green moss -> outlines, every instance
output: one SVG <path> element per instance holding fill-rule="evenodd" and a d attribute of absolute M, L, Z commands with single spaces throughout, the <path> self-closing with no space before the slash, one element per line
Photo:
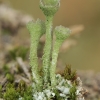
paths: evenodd
<path fill-rule="evenodd" d="M 2 91 L 2 85 L 0 85 L 0 98 L 4 97 L 3 96 Z"/>
<path fill-rule="evenodd" d="M 32 87 L 30 86 L 24 91 L 23 95 L 23 99 L 21 100 L 33 100 L 32 97 L 33 99 L 32 94 Z"/>
<path fill-rule="evenodd" d="M 54 90 L 55 95 L 56 93 L 55 100 L 62 100 L 62 99 L 59 95 L 59 91 L 58 90 Z"/>
<path fill-rule="evenodd" d="M 22 79 L 18 85 L 17 90 L 20 94 L 21 96 L 25 93 L 24 92 L 26 89 L 27 88 L 25 83 Z"/>
<path fill-rule="evenodd" d="M 5 64 L 3 67 L 3 71 L 5 74 L 10 73 L 10 71 L 7 65 Z"/>
<path fill-rule="evenodd" d="M 67 65 L 64 70 L 63 75 L 65 79 L 70 80 L 73 82 L 76 81 L 77 76 L 76 71 L 72 71 L 71 69 L 71 65 Z"/>
<path fill-rule="evenodd" d="M 15 89 L 13 84 L 8 84 L 6 88 L 6 92 L 3 94 L 3 98 L 6 100 L 18 100 L 19 96 L 19 94 Z"/>
<path fill-rule="evenodd" d="M 14 76 L 9 73 L 8 74 L 7 72 L 6 77 L 9 82 L 13 82 L 14 80 Z"/>
<path fill-rule="evenodd" d="M 32 100 L 32 87 L 30 86 L 26 86 L 25 82 L 21 80 L 16 88 L 16 85 L 12 83 L 8 83 L 6 87 L 6 91 L 5 89 L 4 93 L 2 93 L 3 89 L 1 85 L 0 87 L 0 98 L 2 98 L 6 100 L 18 100 L 21 96 L 22 98 L 22 100 Z"/>
<path fill-rule="evenodd" d="M 21 57 L 24 61 L 26 59 L 29 49 L 27 47 L 23 47 L 22 45 L 22 47 L 20 46 L 15 48 L 14 49 L 9 51 L 8 55 L 11 60 L 16 60 L 16 57 Z"/>
<path fill-rule="evenodd" d="M 70 100 L 76 100 L 76 85 L 73 84 L 72 88 L 70 90 Z"/>

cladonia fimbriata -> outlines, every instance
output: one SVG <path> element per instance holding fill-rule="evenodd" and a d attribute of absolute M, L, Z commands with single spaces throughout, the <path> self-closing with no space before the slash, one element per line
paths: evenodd
<path fill-rule="evenodd" d="M 71 32 L 70 29 L 60 25 L 61 26 L 57 26 L 53 31 L 53 18 L 55 14 L 58 10 L 60 6 L 60 0 L 40 0 L 40 8 L 44 14 L 46 19 L 45 21 L 40 21 L 42 20 L 38 19 L 34 22 L 32 21 L 27 24 L 27 27 L 30 33 L 31 40 L 30 53 L 30 64 L 32 72 L 32 76 L 34 81 L 33 84 L 33 100 L 53 100 L 52 98 L 56 98 L 55 100 L 84 100 L 80 91 L 82 91 L 82 87 L 79 91 L 77 87 L 81 87 L 82 86 L 77 86 L 76 88 L 75 83 L 73 86 L 73 83 L 69 80 L 68 80 L 60 75 L 55 73 L 56 72 L 57 60 L 59 52 L 59 49 L 63 42 L 69 37 Z M 40 39 L 43 34 L 45 34 L 46 37 L 45 44 L 43 51 L 42 62 L 42 75 L 40 75 L 38 66 L 39 68 L 37 53 L 37 49 L 39 42 Z M 56 38 L 54 42 L 53 43 L 54 38 L 54 34 Z M 78 91 L 80 92 L 77 92 Z"/>
<path fill-rule="evenodd" d="M 62 26 L 59 26 L 55 28 L 54 33 L 52 29 L 53 25 L 52 20 L 53 22 L 53 18 L 55 14 L 58 10 L 60 6 L 60 0 L 40 0 L 40 8 L 43 12 L 46 18 L 45 22 L 44 22 L 39 19 L 38 18 L 36 22 L 34 22 L 32 21 L 27 24 L 27 27 L 30 33 L 31 38 L 30 55 L 30 64 L 32 71 L 32 76 L 36 85 L 36 86 L 39 90 L 40 91 L 43 87 L 44 83 L 45 85 L 50 84 L 53 86 L 56 85 L 55 76 L 55 74 L 57 59 L 59 51 L 59 49 L 64 40 L 68 38 L 69 36 L 70 31 L 69 29 Z M 43 72 L 43 80 L 42 78 L 39 74 L 38 64 L 37 49 L 39 43 L 40 37 L 44 34 L 46 34 L 45 46 L 44 47 L 42 61 L 43 59 L 43 64 L 42 68 Z M 52 47 L 53 45 L 52 46 L 53 36 L 53 32 L 56 36 L 56 40 L 54 46 L 55 47 Z M 53 52 L 52 50 L 51 48 L 53 48 Z M 50 60 L 51 58 L 52 60 L 52 61 Z"/>

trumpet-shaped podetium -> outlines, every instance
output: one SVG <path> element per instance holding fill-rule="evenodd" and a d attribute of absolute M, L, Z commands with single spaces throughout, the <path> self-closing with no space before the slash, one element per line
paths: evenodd
<path fill-rule="evenodd" d="M 46 29 L 46 38 L 44 50 L 44 54 L 42 58 L 43 60 L 43 71 L 44 83 L 47 84 L 48 84 L 50 76 L 49 75 L 50 71 L 49 73 L 50 61 L 51 54 L 52 42 L 52 28 L 53 24 L 52 23 L 54 15 L 58 10 L 58 9 L 60 5 L 60 0 L 40 0 L 40 8 L 43 12 L 46 17 L 46 23 L 45 21 Z"/>
<path fill-rule="evenodd" d="M 27 29 L 29 30 L 30 34 L 33 34 L 34 36 L 38 36 L 39 40 L 40 38 L 45 32 L 46 27 L 45 29 L 45 23 L 39 19 L 38 18 L 36 22 L 32 21 L 30 21 L 27 25 Z M 37 35 L 36 33 L 37 31 Z"/>
<path fill-rule="evenodd" d="M 40 0 L 40 8 L 43 12 L 45 15 L 46 16 L 55 16 L 53 15 L 57 12 L 59 7 L 60 7 L 60 0 Z"/>
<path fill-rule="evenodd" d="M 70 36 L 71 30 L 68 28 L 64 28 L 66 27 L 59 25 L 61 26 L 57 26 L 54 31 L 54 32 L 56 36 L 56 41 L 60 41 L 59 40 L 63 42 L 64 40 L 65 42 L 65 38 L 66 39 Z"/>
<path fill-rule="evenodd" d="M 44 22 L 38 19 L 36 22 L 34 22 L 32 21 L 27 24 L 27 27 L 30 33 L 31 39 L 30 54 L 30 65 L 32 69 L 32 74 L 34 81 L 35 81 L 37 90 L 41 90 L 42 88 L 42 81 L 40 75 L 39 76 L 38 64 L 37 49 L 39 42 L 40 37 L 45 33 L 45 26 Z"/>
<path fill-rule="evenodd" d="M 55 28 L 54 32 L 56 36 L 56 40 L 54 46 L 52 54 L 52 60 L 50 68 L 50 75 L 51 81 L 51 85 L 54 86 L 56 85 L 55 75 L 56 67 L 57 60 L 59 51 L 59 49 L 61 45 L 65 40 L 66 39 L 68 38 L 70 34 L 70 30 L 69 29 L 62 26 L 59 26 Z"/>

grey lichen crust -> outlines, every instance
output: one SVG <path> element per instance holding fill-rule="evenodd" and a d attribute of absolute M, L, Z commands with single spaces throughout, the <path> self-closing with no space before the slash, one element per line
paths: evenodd
<path fill-rule="evenodd" d="M 65 79 L 59 74 L 56 75 L 56 80 L 57 84 L 56 84 L 55 88 L 52 88 L 50 85 L 49 88 L 45 89 L 41 92 L 34 92 L 33 90 L 33 100 L 53 100 L 54 98 L 58 98 L 55 100 L 72 100 L 70 97 L 71 91 L 71 90 L 73 87 L 73 83 L 69 80 Z M 84 100 L 84 98 L 81 93 L 83 91 L 82 84 L 82 83 L 79 77 L 78 76 L 77 80 L 79 84 L 76 86 L 76 90 L 75 93 L 77 97 L 73 99 L 74 100 Z"/>

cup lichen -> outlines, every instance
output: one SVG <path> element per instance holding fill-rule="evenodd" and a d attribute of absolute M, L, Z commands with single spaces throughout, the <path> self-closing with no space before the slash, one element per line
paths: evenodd
<path fill-rule="evenodd" d="M 51 81 L 51 85 L 54 86 L 56 85 L 55 74 L 57 61 L 59 50 L 59 49 L 61 45 L 65 40 L 66 39 L 68 38 L 70 34 L 70 30 L 69 29 L 62 26 L 59 26 L 55 28 L 54 33 L 56 36 L 56 41 L 55 41 L 52 53 L 52 59 L 50 69 L 50 75 Z"/>
<path fill-rule="evenodd" d="M 45 26 L 44 22 L 38 19 L 36 22 L 34 22 L 32 21 L 27 24 L 27 27 L 30 33 L 31 39 L 30 54 L 30 64 L 32 71 L 32 75 L 34 80 L 36 84 L 37 89 L 40 90 L 42 89 L 42 80 L 39 74 L 38 65 L 37 49 L 39 42 L 40 37 L 45 33 Z"/>
<path fill-rule="evenodd" d="M 36 22 L 29 22 L 27 25 L 27 27 L 30 33 L 31 38 L 30 55 L 30 67 L 31 65 L 33 79 L 34 81 L 32 87 L 33 85 L 33 100 L 84 100 L 84 98 L 82 94 L 81 93 L 83 88 L 79 84 L 73 83 L 73 79 L 72 81 L 71 78 L 69 80 L 66 78 L 58 74 L 55 74 L 57 61 L 58 56 L 59 52 L 59 49 L 61 45 L 70 35 L 70 29 L 60 25 L 55 28 L 54 33 L 52 29 L 53 25 L 52 21 L 55 14 L 58 10 L 60 6 L 60 0 L 40 0 L 40 8 L 43 12 L 46 18 L 46 19 L 45 23 L 38 19 Z M 40 75 L 39 73 L 38 64 L 37 49 L 39 42 L 40 37 L 44 34 L 46 34 L 45 46 L 44 47 L 42 59 L 43 61 L 42 69 L 43 75 Z M 53 32 L 56 37 L 56 39 L 53 46 L 53 41 L 54 37 L 53 36 Z M 75 80 L 76 82 L 78 78 L 75 78 Z M 70 75 L 68 77 L 73 74 L 70 73 Z M 75 73 L 73 77 L 76 76 Z M 69 73 L 66 73 L 67 76 Z"/>

